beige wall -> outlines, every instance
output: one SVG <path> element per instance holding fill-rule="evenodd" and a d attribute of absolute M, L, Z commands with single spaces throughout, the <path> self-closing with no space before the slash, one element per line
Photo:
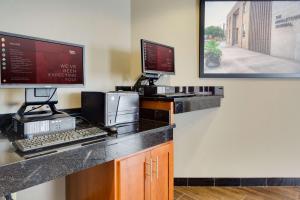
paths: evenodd
<path fill-rule="evenodd" d="M 84 89 L 89 90 L 109 90 L 114 88 L 114 85 L 132 83 L 130 63 L 131 48 L 130 37 L 131 32 L 130 27 L 130 0 L 90 0 L 86 2 L 78 0 L 53 0 L 49 1 L 29 0 L 24 1 L 20 0 L 0 0 L 1 7 L 0 18 L 0 30 L 15 33 L 74 43 L 86 45 L 86 65 L 87 83 Z M 15 112 L 18 107 L 24 100 L 24 90 L 20 89 L 15 90 L 9 89 L 1 89 L 0 94 L 0 113 Z M 59 108 L 71 108 L 80 106 L 80 93 L 81 89 L 76 88 L 74 89 L 59 89 Z"/>
<path fill-rule="evenodd" d="M 300 160 L 296 158 L 300 153 L 299 143 L 300 139 L 299 129 L 300 113 L 300 87 L 299 80 L 251 79 L 199 79 L 198 60 L 198 5 L 196 0 L 132 0 L 132 11 L 133 15 L 132 34 L 134 40 L 146 36 L 153 40 L 174 46 L 176 53 L 176 75 L 171 77 L 171 85 L 225 85 L 225 97 L 220 108 L 177 115 L 175 118 L 177 126 L 175 130 L 175 177 L 300 177 Z M 133 49 L 139 48 L 133 41 Z"/>
<path fill-rule="evenodd" d="M 131 51 L 131 31 L 130 0 L 91 0 L 87 1 L 75 0 L 53 0 L 49 1 L 31 0 L 0 0 L 1 9 L 0 16 L 0 30 L 10 32 L 22 34 L 56 40 L 81 44 L 86 45 L 86 65 L 87 83 L 85 88 L 65 89 L 59 89 L 59 108 L 71 108 L 80 106 L 80 92 L 82 89 L 87 90 L 109 90 L 114 89 L 114 86 L 120 84 L 132 84 L 134 78 L 131 77 L 130 59 Z M 35 199 L 52 200 L 64 200 L 64 178 L 57 181 L 51 182 L 22 191 L 17 194 L 19 200 Z M 15 112 L 24 99 L 24 90 L 0 89 L 0 113 Z"/>

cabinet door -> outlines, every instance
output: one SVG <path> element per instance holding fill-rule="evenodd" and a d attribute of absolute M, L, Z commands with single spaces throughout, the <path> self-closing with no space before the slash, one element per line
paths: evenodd
<path fill-rule="evenodd" d="M 160 147 L 156 148 L 151 151 L 151 156 L 153 164 L 153 175 L 151 185 L 151 200 L 173 200 L 173 143 L 169 143 L 168 145 L 164 145 Z"/>
<path fill-rule="evenodd" d="M 119 181 L 119 200 L 150 200 L 150 177 L 151 173 L 150 158 L 150 151 L 146 152 L 140 153 L 139 154 L 123 159 L 118 162 L 119 166 L 118 165 L 119 172 L 118 177 Z"/>

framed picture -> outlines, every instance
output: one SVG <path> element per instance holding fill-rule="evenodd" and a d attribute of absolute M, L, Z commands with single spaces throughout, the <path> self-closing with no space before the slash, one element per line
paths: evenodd
<path fill-rule="evenodd" d="M 216 0 L 200 0 L 200 77 L 207 78 L 300 78 L 300 0 L 290 1 L 280 0 L 268 1 L 258 0 L 248 1 Z"/>

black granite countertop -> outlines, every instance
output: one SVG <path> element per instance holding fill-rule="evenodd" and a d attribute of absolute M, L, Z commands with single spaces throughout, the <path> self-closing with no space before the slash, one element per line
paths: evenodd
<path fill-rule="evenodd" d="M 225 97 L 221 96 L 202 96 L 198 95 L 200 96 L 179 97 L 141 97 L 142 100 L 159 101 L 174 102 L 174 114 L 176 114 L 194 111 L 212 108 L 219 107 L 221 106 L 221 99 Z"/>
<path fill-rule="evenodd" d="M 171 97 L 155 96 L 150 97 L 144 96 L 139 97 L 143 100 L 163 101 L 172 102 L 184 101 L 198 99 L 196 100 L 205 99 L 212 99 L 216 98 L 218 99 L 225 98 L 222 96 L 204 95 L 193 95 L 195 96 L 178 97 Z"/>
<path fill-rule="evenodd" d="M 75 144 L 38 153 L 34 154 L 24 155 L 18 154 L 7 137 L 0 133 L 0 196 L 15 192 L 36 185 L 88 168 L 123 157 L 154 146 L 164 143 L 173 139 L 173 130 L 174 126 L 163 122 L 141 119 L 135 126 L 134 131 L 123 134 L 111 134 L 103 139 L 101 140 L 80 144 Z"/>

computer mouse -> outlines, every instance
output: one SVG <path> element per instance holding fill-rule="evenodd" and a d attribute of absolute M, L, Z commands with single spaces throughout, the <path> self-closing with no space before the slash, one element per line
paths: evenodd
<path fill-rule="evenodd" d="M 115 133 L 119 130 L 115 127 L 110 127 L 109 130 L 111 132 Z"/>

